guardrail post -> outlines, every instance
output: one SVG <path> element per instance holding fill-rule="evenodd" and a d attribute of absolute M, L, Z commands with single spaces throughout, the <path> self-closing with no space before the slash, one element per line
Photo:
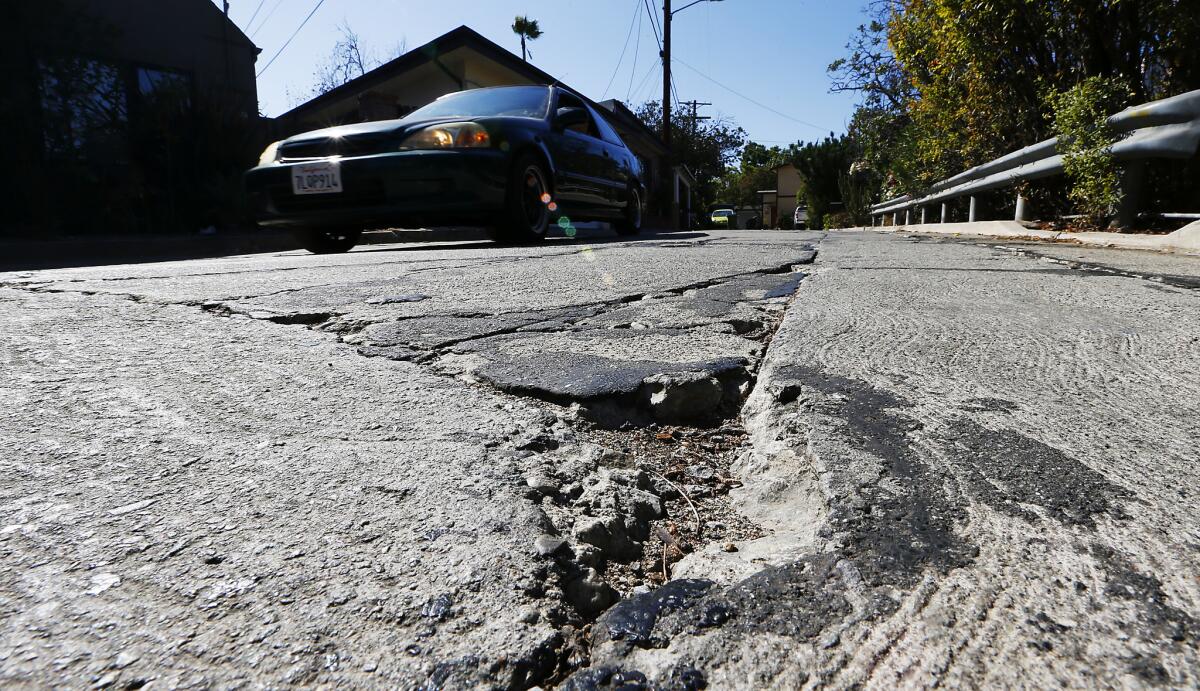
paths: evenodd
<path fill-rule="evenodd" d="M 927 208 L 923 206 L 920 209 L 920 224 L 925 226 L 927 218 Z"/>
<path fill-rule="evenodd" d="M 904 225 L 911 225 L 911 209 L 905 209 L 905 220 Z"/>
<path fill-rule="evenodd" d="M 944 201 L 941 205 L 941 218 L 940 223 L 944 224 L 948 222 L 948 203 Z"/>
<path fill-rule="evenodd" d="M 969 207 L 968 222 L 975 223 L 977 219 L 977 199 L 974 195 L 970 197 Z"/>
<path fill-rule="evenodd" d="M 1136 222 L 1141 199 L 1146 167 L 1145 161 L 1130 161 L 1125 164 L 1122 171 L 1120 186 L 1120 199 L 1118 203 L 1115 217 L 1110 225 L 1118 228 L 1125 229 L 1131 228 Z"/>
<path fill-rule="evenodd" d="M 1016 208 L 1014 220 L 1018 222 L 1027 221 L 1031 220 L 1028 213 L 1028 205 L 1026 197 L 1023 195 L 1018 193 L 1016 200 Z"/>

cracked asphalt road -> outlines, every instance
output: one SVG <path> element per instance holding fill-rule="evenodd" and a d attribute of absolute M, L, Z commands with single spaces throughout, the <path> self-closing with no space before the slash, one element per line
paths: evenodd
<path fill-rule="evenodd" d="M 650 236 L 635 242 L 594 239 L 510 249 L 479 243 L 374 246 L 333 258 L 294 253 L 172 263 L 0 274 L 0 475 L 0 682 L 7 685 L 187 688 L 300 685 L 611 688 L 634 683 L 661 687 L 1196 686 L 1200 621 L 1200 429 L 1198 262 L 1160 255 L 1026 245 L 988 245 L 851 233 L 732 232 Z"/>

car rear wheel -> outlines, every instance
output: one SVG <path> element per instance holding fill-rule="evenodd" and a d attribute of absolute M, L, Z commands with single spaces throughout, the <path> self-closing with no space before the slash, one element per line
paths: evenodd
<path fill-rule="evenodd" d="M 551 216 L 552 192 L 545 166 L 537 157 L 526 154 L 516 160 L 510 180 L 504 216 L 497 235 L 498 240 L 512 242 L 533 242 L 543 240 L 549 228 Z"/>
<path fill-rule="evenodd" d="M 303 248 L 314 254 L 324 254 L 345 253 L 354 247 L 360 240 L 362 231 L 358 229 L 354 230 L 326 230 L 306 229 L 304 230 L 296 231 L 295 235 Z"/>
<path fill-rule="evenodd" d="M 642 225 L 642 206 L 640 194 L 636 189 L 631 189 L 629 193 L 627 205 L 624 217 L 613 225 L 617 233 L 622 236 L 632 236 L 640 233 Z"/>

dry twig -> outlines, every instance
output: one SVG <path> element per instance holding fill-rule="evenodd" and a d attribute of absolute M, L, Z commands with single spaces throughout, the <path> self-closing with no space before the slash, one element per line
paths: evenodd
<path fill-rule="evenodd" d="M 651 471 L 658 477 L 675 489 L 687 502 L 693 512 L 696 524 L 696 531 L 698 538 L 701 534 L 702 530 L 701 523 L 698 511 L 691 499 L 679 486 L 656 471 Z"/>

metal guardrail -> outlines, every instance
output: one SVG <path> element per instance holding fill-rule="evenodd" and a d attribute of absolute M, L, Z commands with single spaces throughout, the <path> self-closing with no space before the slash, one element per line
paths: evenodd
<path fill-rule="evenodd" d="M 1137 211 L 1137 202 L 1144 173 L 1144 162 L 1151 159 L 1186 159 L 1195 156 L 1200 145 L 1200 90 L 1126 109 L 1108 118 L 1108 125 L 1120 139 L 1112 148 L 1115 159 L 1123 163 L 1122 200 L 1117 215 L 1118 225 L 1130 225 Z M 1063 156 L 1059 153 L 1057 137 L 1011 153 L 934 184 L 920 197 L 903 196 L 872 206 L 872 224 L 889 225 L 887 215 L 891 215 L 890 225 L 898 225 L 898 216 L 903 211 L 905 224 L 911 223 L 913 211 L 919 211 L 921 223 L 925 223 L 927 207 L 941 203 L 941 223 L 948 222 L 948 201 L 964 197 L 970 197 L 968 221 L 977 221 L 976 195 L 1063 173 Z M 1018 194 L 1016 220 L 1026 220 L 1027 204 Z"/>

